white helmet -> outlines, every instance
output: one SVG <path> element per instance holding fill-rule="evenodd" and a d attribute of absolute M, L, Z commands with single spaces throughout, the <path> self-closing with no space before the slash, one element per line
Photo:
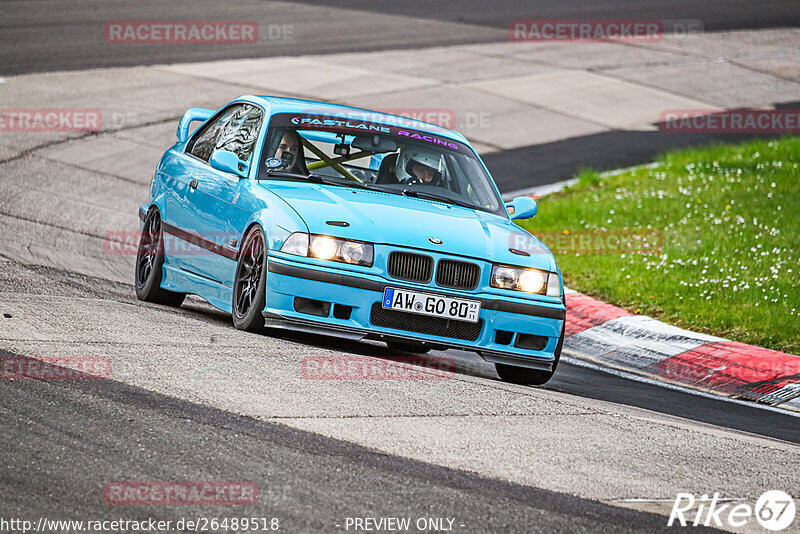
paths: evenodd
<path fill-rule="evenodd" d="M 415 182 L 430 183 L 437 186 L 441 181 L 444 166 L 441 154 L 420 148 L 411 146 L 412 147 L 403 147 L 400 152 L 396 164 L 395 173 L 399 181 L 404 182 Z M 430 171 L 433 177 L 429 182 L 426 182 L 412 172 L 412 166 L 416 165 L 421 166 Z"/>

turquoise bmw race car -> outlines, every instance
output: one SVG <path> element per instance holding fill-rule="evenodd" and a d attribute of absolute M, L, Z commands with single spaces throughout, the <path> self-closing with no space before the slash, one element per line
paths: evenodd
<path fill-rule="evenodd" d="M 511 220 L 534 217 L 538 206 L 531 197 L 518 197 L 505 204 L 486 167 L 464 136 L 448 129 L 396 115 L 319 102 L 264 96 L 241 96 L 218 110 L 189 109 L 178 124 L 177 143 L 166 151 L 156 169 L 147 200 L 140 208 L 142 227 L 135 272 L 136 294 L 142 300 L 180 306 L 186 294 L 196 294 L 231 315 L 236 328 L 255 332 L 268 327 L 386 342 L 392 348 L 413 352 L 452 348 L 476 352 L 494 365 L 501 379 L 516 383 L 543 384 L 551 377 L 558 363 L 564 338 L 565 306 L 562 275 L 549 248 Z M 203 123 L 191 132 L 192 123 Z"/>

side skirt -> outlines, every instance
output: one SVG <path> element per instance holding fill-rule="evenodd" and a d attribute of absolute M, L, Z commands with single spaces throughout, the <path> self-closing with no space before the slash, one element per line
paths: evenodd
<path fill-rule="evenodd" d="M 168 265 L 164 265 L 163 272 L 162 288 L 173 291 L 198 295 L 206 300 L 213 306 L 218 309 L 227 313 L 232 313 L 232 288 L 226 286 L 208 278 Z"/>

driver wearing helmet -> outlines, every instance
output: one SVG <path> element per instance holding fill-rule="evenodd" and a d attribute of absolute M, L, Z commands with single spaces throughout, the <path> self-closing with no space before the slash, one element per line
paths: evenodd
<path fill-rule="evenodd" d="M 404 147 L 401 151 L 397 161 L 395 172 L 401 182 L 407 184 L 423 184 L 440 186 L 442 183 L 442 156 L 434 152 L 414 147 Z"/>

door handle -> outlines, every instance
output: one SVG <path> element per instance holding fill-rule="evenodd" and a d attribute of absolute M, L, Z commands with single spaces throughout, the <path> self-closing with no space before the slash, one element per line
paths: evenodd
<path fill-rule="evenodd" d="M 192 179 L 189 184 L 189 186 L 192 190 L 196 190 L 198 186 L 198 182 L 197 179 Z"/>

